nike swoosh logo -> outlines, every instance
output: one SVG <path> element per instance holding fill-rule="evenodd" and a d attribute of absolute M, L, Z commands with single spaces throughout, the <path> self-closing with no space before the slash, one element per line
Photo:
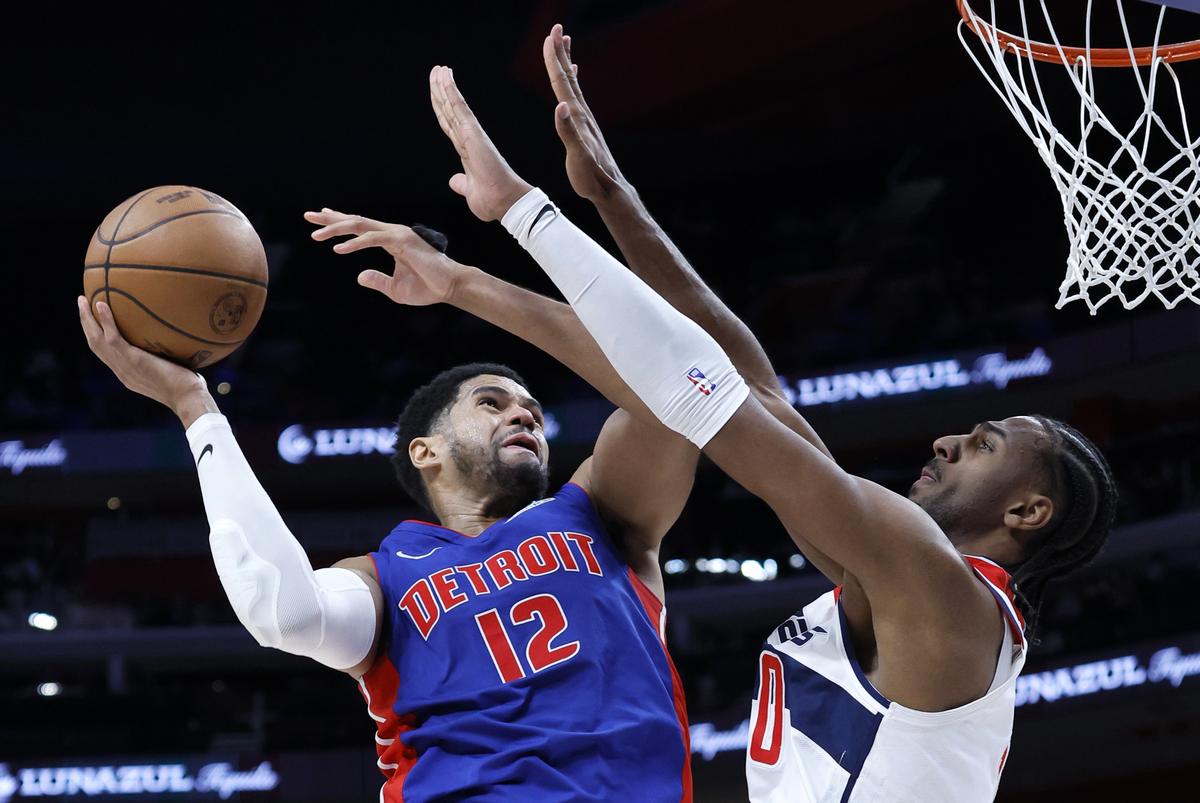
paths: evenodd
<path fill-rule="evenodd" d="M 399 557 L 414 560 L 422 559 L 428 557 L 441 548 L 442 547 L 435 547 L 428 552 L 422 555 L 411 555 L 407 554 L 402 551 L 397 551 L 395 554 Z"/>
<path fill-rule="evenodd" d="M 538 213 L 534 220 L 530 225 L 528 233 L 531 234 L 534 227 L 544 214 L 545 215 L 547 212 L 554 213 L 554 206 L 550 203 L 546 203 Z"/>
<path fill-rule="evenodd" d="M 213 452 L 213 448 L 212 444 L 207 444 L 202 450 L 201 454 L 197 460 L 197 467 L 203 458 L 208 454 Z"/>

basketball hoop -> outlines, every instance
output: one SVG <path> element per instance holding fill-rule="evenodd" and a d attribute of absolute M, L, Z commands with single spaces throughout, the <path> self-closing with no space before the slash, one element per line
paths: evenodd
<path fill-rule="evenodd" d="M 1061 197 L 1070 248 L 1057 308 L 1077 299 L 1086 303 L 1093 316 L 1104 302 L 1116 297 L 1129 310 L 1153 294 L 1170 310 L 1185 298 L 1200 304 L 1200 141 L 1192 138 L 1181 86 L 1173 64 L 1200 58 L 1200 40 L 1170 45 L 1159 44 L 1166 7 L 1159 10 L 1153 44 L 1135 48 L 1121 0 L 1115 0 L 1126 47 L 1092 48 L 1092 0 L 1087 0 L 1084 47 L 1064 46 L 1059 40 L 1044 0 L 1027 0 L 1040 9 L 1052 42 L 1035 41 L 1031 36 L 1025 0 L 1019 0 L 1022 36 L 1004 32 L 996 23 L 996 0 L 989 0 L 991 19 L 985 20 L 964 0 L 956 0 L 961 17 L 957 35 L 969 55 L 1035 146 L 1049 170 Z M 1133 124 L 1123 129 L 1097 104 L 1094 68 L 1127 68 L 1135 80 L 1137 110 Z M 1079 99 L 1078 139 L 1068 138 L 1053 121 L 1037 64 L 1057 64 L 1063 70 Z M 1163 73 L 1170 81 L 1168 91 L 1178 105 L 1178 133 L 1154 107 Z M 1154 146 L 1167 154 L 1150 155 L 1152 137 L 1163 144 Z"/>

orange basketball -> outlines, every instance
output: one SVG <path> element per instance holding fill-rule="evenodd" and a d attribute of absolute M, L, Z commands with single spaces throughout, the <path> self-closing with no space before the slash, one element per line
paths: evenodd
<path fill-rule="evenodd" d="M 173 185 L 151 188 L 124 201 L 105 217 L 88 246 L 84 268 L 84 294 L 93 305 L 100 298 L 109 304 L 121 334 L 131 343 L 194 369 L 214 364 L 242 344 L 258 322 L 266 300 L 268 280 L 267 263 L 262 243 L 246 216 L 219 195 L 194 187 Z"/>

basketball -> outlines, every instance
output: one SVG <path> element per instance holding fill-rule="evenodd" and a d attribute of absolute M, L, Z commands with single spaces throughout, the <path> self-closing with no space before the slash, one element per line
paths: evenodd
<path fill-rule="evenodd" d="M 227 356 L 246 340 L 258 322 L 266 300 L 268 280 L 267 263 L 262 243 L 246 216 L 221 196 L 195 187 L 172 185 L 155 187 L 136 194 L 113 209 L 98 226 L 87 248 L 83 277 L 85 295 L 93 305 L 100 298 L 108 303 L 122 335 L 132 344 L 194 369 L 208 366 Z"/>

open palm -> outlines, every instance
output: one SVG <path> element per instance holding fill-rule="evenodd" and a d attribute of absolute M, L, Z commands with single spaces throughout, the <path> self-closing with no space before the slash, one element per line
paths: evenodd
<path fill-rule="evenodd" d="M 313 239 L 319 241 L 347 235 L 354 235 L 351 239 L 335 244 L 334 251 L 342 255 L 373 247 L 382 248 L 394 259 L 392 274 L 376 270 L 362 271 L 358 277 L 359 284 L 383 293 L 396 303 L 412 306 L 423 306 L 448 301 L 458 275 L 465 267 L 434 248 L 408 226 L 392 224 L 324 208 L 321 212 L 305 212 L 305 220 L 322 227 L 312 232 Z"/>
<path fill-rule="evenodd" d="M 498 220 L 518 200 L 532 188 L 515 173 L 500 154 L 481 126 L 456 85 L 452 71 L 446 67 L 435 67 L 430 74 L 431 103 L 440 126 L 455 147 L 461 161 L 463 171 L 451 177 L 449 185 L 452 190 L 465 198 L 472 213 L 484 221 Z"/>

